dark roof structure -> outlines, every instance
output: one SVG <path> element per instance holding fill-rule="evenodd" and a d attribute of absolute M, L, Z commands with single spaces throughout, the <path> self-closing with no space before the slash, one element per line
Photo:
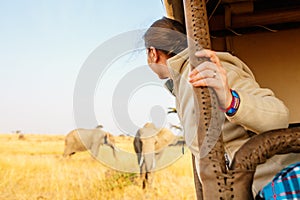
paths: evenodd
<path fill-rule="evenodd" d="M 263 31 L 281 30 L 300 27 L 300 0 L 206 0 L 206 6 L 207 14 L 209 21 L 209 27 L 211 36 L 224 36 L 238 34 L 244 34 Z M 168 16 L 178 20 L 179 21 L 184 22 L 183 0 L 164 0 L 165 8 Z"/>

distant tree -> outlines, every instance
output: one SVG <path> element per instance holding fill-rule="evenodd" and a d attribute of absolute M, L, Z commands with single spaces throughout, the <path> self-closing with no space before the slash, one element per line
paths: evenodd
<path fill-rule="evenodd" d="M 177 130 L 182 131 L 183 130 L 181 126 L 179 125 L 177 125 L 169 123 L 170 124 L 170 128 L 173 129 L 173 128 Z"/>
<path fill-rule="evenodd" d="M 176 108 L 170 107 L 169 106 L 168 111 L 169 109 L 168 114 L 173 113 L 177 113 L 177 112 Z"/>

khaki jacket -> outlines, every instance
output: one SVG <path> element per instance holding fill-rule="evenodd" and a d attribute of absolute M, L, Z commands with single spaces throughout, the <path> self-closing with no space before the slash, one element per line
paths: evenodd
<path fill-rule="evenodd" d="M 240 105 L 238 110 L 234 116 L 230 117 L 225 114 L 225 119 L 222 130 L 225 149 L 230 159 L 232 159 L 235 153 L 249 138 L 254 133 L 258 134 L 272 129 L 287 128 L 289 121 L 289 111 L 282 101 L 275 97 L 273 92 L 269 89 L 261 88 L 256 81 L 252 72 L 240 59 L 228 53 L 222 52 L 216 52 L 222 65 L 227 71 L 227 77 L 230 88 L 234 89 L 240 95 Z M 167 63 L 171 76 L 173 80 L 174 88 L 173 92 L 176 97 L 176 108 L 181 122 L 184 129 L 186 143 L 195 157 L 199 159 L 199 152 L 197 136 L 197 121 L 193 111 L 194 103 L 192 89 L 192 85 L 187 81 L 189 70 L 188 52 L 186 50 L 168 60 Z M 289 164 L 300 160 L 299 154 L 287 154 L 285 155 L 275 156 L 262 165 L 258 166 L 254 177 L 253 192 L 256 193 L 265 185 L 272 180 L 273 176 L 283 168 Z"/>

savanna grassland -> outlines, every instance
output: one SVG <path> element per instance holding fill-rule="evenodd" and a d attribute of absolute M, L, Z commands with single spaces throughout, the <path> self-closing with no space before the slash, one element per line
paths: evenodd
<path fill-rule="evenodd" d="M 133 153 L 132 138 L 128 137 L 116 137 L 116 145 L 121 151 L 117 152 L 117 160 L 112 156 L 112 150 L 107 147 L 100 147 L 99 157 L 106 155 L 111 155 L 107 157 L 112 159 L 107 160 L 107 164 L 92 158 L 88 152 L 77 153 L 70 158 L 62 158 L 62 154 L 64 149 L 64 135 L 25 134 L 25 139 L 19 139 L 16 134 L 0 134 L 0 200 L 92 200 L 105 199 L 122 200 L 149 199 L 166 200 L 170 199 L 174 200 L 195 200 L 195 194 L 191 163 L 191 156 L 188 150 L 176 160 L 157 171 L 154 176 L 152 186 L 144 190 L 141 187 L 141 181 L 138 174 L 130 172 L 123 172 L 113 169 L 110 165 L 115 162 L 114 166 L 125 165 L 125 169 L 133 169 L 137 168 L 137 162 L 135 158 L 130 159 L 122 157 L 121 152 L 125 150 Z M 177 151 L 179 147 L 170 147 L 171 150 L 163 154 L 162 160 L 172 157 L 172 152 Z"/>

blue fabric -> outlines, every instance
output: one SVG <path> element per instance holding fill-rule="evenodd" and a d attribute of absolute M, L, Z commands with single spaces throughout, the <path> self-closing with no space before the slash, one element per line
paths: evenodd
<path fill-rule="evenodd" d="M 300 198 L 300 162 L 296 163 L 288 166 L 278 173 L 271 182 L 264 187 L 259 193 L 258 195 L 263 199 L 270 200 L 299 200 Z"/>

